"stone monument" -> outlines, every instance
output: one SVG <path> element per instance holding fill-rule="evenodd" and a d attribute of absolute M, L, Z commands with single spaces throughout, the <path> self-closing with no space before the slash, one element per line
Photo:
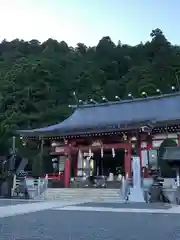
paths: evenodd
<path fill-rule="evenodd" d="M 132 169 L 133 175 L 132 182 L 133 186 L 130 189 L 130 191 L 128 199 L 131 202 L 145 202 L 142 186 L 141 179 L 141 170 L 140 161 L 139 157 L 135 156 L 132 159 Z"/>

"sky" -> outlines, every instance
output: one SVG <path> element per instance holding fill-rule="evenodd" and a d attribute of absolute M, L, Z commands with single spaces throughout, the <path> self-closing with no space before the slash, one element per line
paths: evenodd
<path fill-rule="evenodd" d="M 0 0 L 0 40 L 6 39 L 11 40 L 17 38 L 26 40 L 37 39 L 41 42 L 51 38 L 61 41 L 66 41 L 70 46 L 74 46 L 79 42 L 84 43 L 88 46 L 95 46 L 101 38 L 105 36 L 110 36 L 114 43 L 117 43 L 119 39 L 123 43 L 135 45 L 141 42 L 144 42 L 150 39 L 149 35 L 152 29 L 160 28 L 171 43 L 180 45 L 180 32 L 177 24 L 180 23 L 180 0 Z"/>

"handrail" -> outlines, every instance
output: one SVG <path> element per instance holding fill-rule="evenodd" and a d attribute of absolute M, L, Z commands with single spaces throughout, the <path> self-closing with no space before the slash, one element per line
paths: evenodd
<path fill-rule="evenodd" d="M 48 186 L 48 175 L 46 175 L 44 179 L 43 177 L 43 179 L 39 177 L 37 181 L 36 179 L 37 185 L 34 196 L 33 195 L 33 199 L 37 199 L 41 197 L 42 196 L 44 198 L 46 197 L 41 195 L 43 194 L 45 194 Z"/>
<path fill-rule="evenodd" d="M 25 189 L 27 189 L 29 197 L 29 198 L 34 199 L 36 199 L 40 197 L 46 190 L 48 186 L 48 178 L 47 176 L 43 179 L 39 177 L 38 179 L 30 179 L 25 177 L 24 182 Z M 17 187 L 21 184 L 21 180 L 17 179 L 16 173 L 13 178 L 12 196 L 15 196 L 15 191 Z"/>

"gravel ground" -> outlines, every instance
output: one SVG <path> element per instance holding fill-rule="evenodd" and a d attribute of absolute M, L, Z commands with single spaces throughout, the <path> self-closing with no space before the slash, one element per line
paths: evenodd
<path fill-rule="evenodd" d="M 49 210 L 40 212 L 3 218 L 0 219 L 0 240 L 72 240 L 138 240 L 150 240 L 154 239 L 161 240 L 180 240 L 180 227 L 179 214 L 174 215 L 172 214 L 162 214 L 128 213 L 95 212 L 62 211 L 58 210 Z"/>

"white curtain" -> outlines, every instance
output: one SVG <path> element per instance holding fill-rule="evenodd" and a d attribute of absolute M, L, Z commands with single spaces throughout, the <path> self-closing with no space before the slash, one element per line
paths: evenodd
<path fill-rule="evenodd" d="M 78 155 L 78 162 L 77 166 L 78 164 L 77 168 L 78 166 L 77 176 L 82 176 L 83 170 L 82 172 L 83 164 L 83 155 L 81 150 L 79 150 Z"/>

